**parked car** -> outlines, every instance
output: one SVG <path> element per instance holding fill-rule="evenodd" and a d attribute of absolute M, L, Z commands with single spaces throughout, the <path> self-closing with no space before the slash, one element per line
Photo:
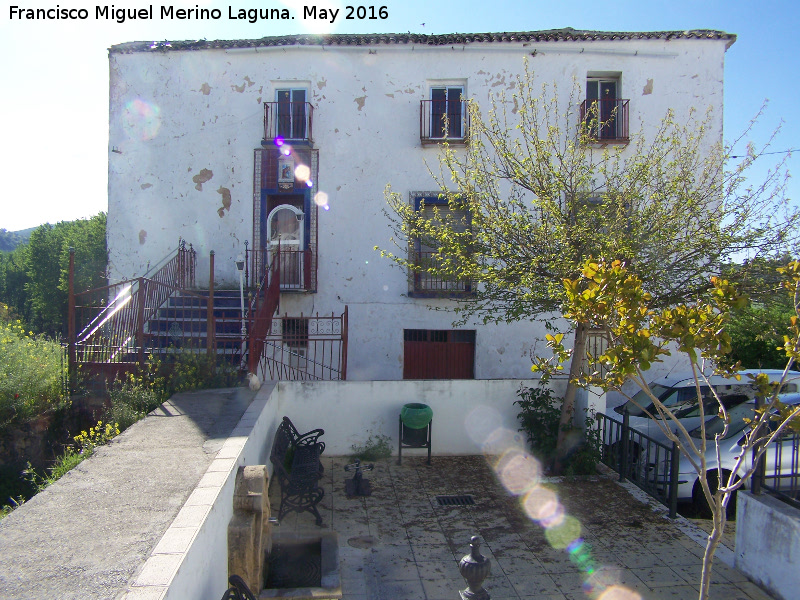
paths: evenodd
<path fill-rule="evenodd" d="M 665 406 L 669 407 L 687 431 L 691 431 L 700 425 L 700 413 L 694 376 L 690 372 L 666 377 L 649 383 L 651 391 Z M 771 369 L 765 370 L 750 369 L 738 372 L 742 379 L 713 375 L 707 379 L 726 409 L 730 409 L 741 403 L 754 399 L 758 390 L 748 375 L 766 374 L 772 382 L 779 382 L 783 374 L 782 370 Z M 651 398 L 642 389 L 631 399 L 613 410 L 622 416 L 627 411 L 629 415 L 629 424 L 631 428 L 659 442 L 666 442 L 666 437 L 657 423 L 646 414 L 645 410 L 656 417 L 657 412 Z M 712 394 L 709 385 L 702 381 L 700 389 L 706 421 L 715 417 L 718 412 L 717 401 Z M 797 378 L 784 382 L 781 393 L 799 392 Z M 679 428 L 670 420 L 664 421 L 674 433 Z"/>
<path fill-rule="evenodd" d="M 727 480 L 734 468 L 737 459 L 741 455 L 748 423 L 744 419 L 753 419 L 755 409 L 755 402 L 751 400 L 733 407 L 728 413 L 730 422 L 726 434 L 719 440 L 719 464 L 717 460 L 717 450 L 714 441 L 716 435 L 724 432 L 724 421 L 716 416 L 711 422 L 706 423 L 705 434 L 707 445 L 705 454 L 708 482 L 711 489 L 715 490 L 718 484 L 718 469 L 721 468 L 723 481 Z M 778 489 L 791 490 L 796 494 L 800 469 L 800 436 L 790 430 L 767 449 L 765 461 L 768 479 L 772 473 L 780 476 L 772 481 Z M 700 512 L 709 513 L 708 506 L 700 484 L 698 475 L 691 463 L 685 456 L 681 455 L 679 460 L 677 497 L 679 501 L 692 501 Z M 787 405 L 800 405 L 800 393 L 781 394 L 780 400 Z M 738 473 L 745 473 L 752 464 L 752 452 L 747 452 Z M 701 441 L 702 431 L 699 427 L 689 433 L 698 448 Z M 735 497 L 729 504 L 729 512 L 735 511 Z M 772 422 L 771 427 L 777 427 L 776 423 Z M 745 487 L 749 488 L 750 484 L 748 481 Z"/>

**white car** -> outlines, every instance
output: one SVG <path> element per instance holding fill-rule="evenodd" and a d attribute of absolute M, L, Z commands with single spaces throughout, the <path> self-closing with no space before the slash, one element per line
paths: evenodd
<path fill-rule="evenodd" d="M 688 372 L 652 381 L 649 385 L 652 392 L 664 405 L 670 408 L 688 432 L 700 426 L 700 414 L 694 377 Z M 769 369 L 765 370 L 750 369 L 738 372 L 742 380 L 715 375 L 710 376 L 708 380 L 727 410 L 756 397 L 757 389 L 748 375 L 766 374 L 772 382 L 779 382 L 783 374 L 782 370 Z M 636 403 L 630 400 L 613 410 L 622 416 L 627 409 L 629 416 L 629 424 L 631 428 L 664 444 L 666 439 L 658 424 L 646 414 L 644 409 L 657 417 L 657 412 L 649 396 L 641 390 L 632 397 Z M 704 400 L 705 420 L 716 417 L 718 410 L 716 400 L 705 382 L 701 381 L 700 393 Z M 789 379 L 783 385 L 781 393 L 798 392 L 798 381 L 790 374 Z M 679 428 L 670 420 L 664 421 L 674 433 Z"/>
<path fill-rule="evenodd" d="M 730 422 L 725 436 L 719 440 L 720 451 L 719 464 L 717 462 L 715 436 L 723 431 L 724 422 L 718 418 L 706 423 L 705 431 L 707 446 L 705 454 L 709 486 L 714 490 L 717 485 L 718 467 L 722 469 L 723 481 L 726 481 L 735 466 L 737 458 L 741 455 L 747 424 L 744 418 L 754 418 L 755 401 L 749 401 L 733 407 L 729 412 Z M 800 473 L 800 437 L 789 431 L 767 449 L 765 462 L 768 478 L 777 465 L 781 476 L 776 487 L 789 489 L 790 483 L 788 475 Z M 698 475 L 687 458 L 681 454 L 679 461 L 678 476 L 678 501 L 691 500 L 701 512 L 707 512 L 707 504 L 700 485 Z M 800 392 L 791 394 L 783 394 L 778 398 L 784 403 L 790 405 L 800 404 Z M 752 464 L 752 452 L 747 452 L 738 473 L 743 475 Z M 699 447 L 702 432 L 699 427 L 690 433 L 695 445 Z M 730 501 L 728 509 L 734 508 L 734 501 Z M 795 489 L 797 485 L 797 477 L 795 477 Z M 745 486 L 749 488 L 749 481 Z"/>

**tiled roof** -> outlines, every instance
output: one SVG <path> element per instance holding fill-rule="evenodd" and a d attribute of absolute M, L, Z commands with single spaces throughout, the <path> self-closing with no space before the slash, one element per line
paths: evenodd
<path fill-rule="evenodd" d="M 540 42 L 569 41 L 580 42 L 618 40 L 666 40 L 681 39 L 726 40 L 726 49 L 736 41 L 736 35 L 714 30 L 664 31 L 650 32 L 610 32 L 578 30 L 571 28 L 542 31 L 464 34 L 458 33 L 437 35 L 415 34 L 342 34 L 314 35 L 308 34 L 267 37 L 249 40 L 213 40 L 132 42 L 115 45 L 109 49 L 110 53 L 126 53 L 160 51 L 248 48 L 291 46 L 366 46 L 403 44 L 413 44 L 435 46 L 513 42 Z"/>

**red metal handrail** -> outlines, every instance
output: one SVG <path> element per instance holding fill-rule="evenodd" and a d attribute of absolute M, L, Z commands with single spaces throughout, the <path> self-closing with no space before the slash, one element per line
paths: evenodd
<path fill-rule="evenodd" d="M 251 303 L 248 315 L 249 328 L 248 353 L 248 369 L 250 373 L 256 373 L 258 364 L 264 349 L 264 341 L 271 328 L 273 316 L 278 309 L 280 294 L 280 261 L 273 261 L 272 270 L 265 273 L 260 286 Z"/>

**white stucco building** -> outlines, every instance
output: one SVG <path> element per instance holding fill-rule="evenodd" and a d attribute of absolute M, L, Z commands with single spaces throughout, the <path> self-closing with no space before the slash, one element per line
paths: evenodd
<path fill-rule="evenodd" d="M 382 380 L 412 376 L 403 344 L 418 341 L 470 344 L 474 357 L 465 374 L 441 373 L 432 376 L 473 376 L 480 379 L 530 377 L 528 354 L 545 329 L 535 322 L 493 327 L 475 323 L 451 333 L 453 316 L 428 307 L 447 307 L 453 300 L 431 297 L 437 282 L 411 279 L 372 248 L 390 246 L 391 232 L 384 212 L 384 188 L 388 184 L 414 202 L 437 191 L 426 165 L 436 165 L 443 113 L 449 114 L 449 138 L 456 141 L 467 131 L 462 97 L 485 103 L 500 89 L 512 91 L 526 59 L 541 82 L 556 82 L 567 95 L 574 80 L 584 87 L 586 100 L 602 99 L 601 110 L 617 109 L 616 124 L 598 134 L 603 142 L 624 144 L 630 132 L 656 126 L 669 108 L 684 117 L 692 108 L 714 108 L 711 139 L 722 139 L 723 57 L 736 36 L 714 31 L 631 33 L 584 32 L 567 29 L 528 33 L 425 35 L 304 35 L 245 40 L 118 44 L 110 49 L 110 127 L 108 240 L 112 280 L 139 276 L 184 238 L 198 251 L 201 283 L 209 251 L 215 251 L 217 281 L 238 282 L 234 261 L 247 244 L 256 252 L 255 267 L 280 244 L 285 257 L 281 311 L 290 314 L 337 313 L 349 306 L 348 379 Z"/>

